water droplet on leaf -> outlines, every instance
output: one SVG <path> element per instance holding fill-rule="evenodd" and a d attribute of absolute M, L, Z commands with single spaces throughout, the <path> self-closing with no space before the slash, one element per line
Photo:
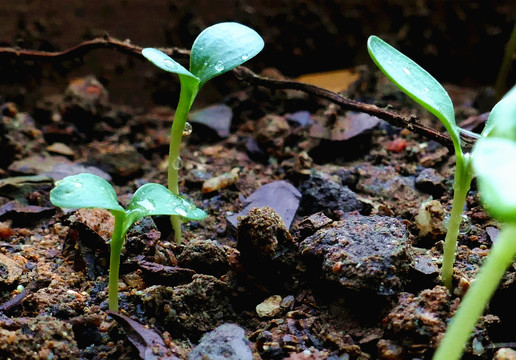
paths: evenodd
<path fill-rule="evenodd" d="M 182 168 L 183 166 L 183 162 L 181 158 L 179 157 L 177 157 L 172 163 L 172 167 L 176 170 L 178 170 Z"/>
<path fill-rule="evenodd" d="M 149 199 L 145 199 L 143 200 L 138 202 L 138 205 L 142 207 L 143 207 L 149 211 L 153 211 L 155 208 L 151 201 L 147 200 Z"/>
<path fill-rule="evenodd" d="M 183 209 L 179 208 L 176 209 L 177 214 L 182 216 L 186 216 L 187 214 Z"/>
<path fill-rule="evenodd" d="M 172 60 L 168 59 L 165 59 L 163 60 L 163 64 L 167 69 L 171 70 L 175 70 L 176 66 L 176 65 Z"/>
<path fill-rule="evenodd" d="M 215 70 L 219 71 L 219 72 L 224 70 L 224 66 L 222 62 L 220 61 L 218 61 L 215 65 Z"/>
<path fill-rule="evenodd" d="M 187 136 L 191 134 L 192 132 L 192 125 L 188 122 L 186 122 L 183 130 L 183 136 Z"/>
<path fill-rule="evenodd" d="M 248 54 L 244 54 L 241 56 L 242 60 L 246 61 L 244 60 L 246 60 L 250 57 L 249 56 Z"/>

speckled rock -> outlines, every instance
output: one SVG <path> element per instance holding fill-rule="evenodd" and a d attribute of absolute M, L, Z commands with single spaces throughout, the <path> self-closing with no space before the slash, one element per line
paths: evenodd
<path fill-rule="evenodd" d="M 298 263 L 297 254 L 298 253 L 297 246 L 282 219 L 272 208 L 268 207 L 251 209 L 247 215 L 239 218 L 237 244 L 237 248 L 240 252 L 240 260 L 247 273 L 273 286 L 281 286 L 282 281 L 286 281 L 290 285 L 294 284 L 293 277 L 293 273 Z"/>
<path fill-rule="evenodd" d="M 299 214 L 304 215 L 308 215 L 322 211 L 326 215 L 331 216 L 334 211 L 348 212 L 357 211 L 361 211 L 363 207 L 362 203 L 358 200 L 356 194 L 346 186 L 343 186 L 331 180 L 322 173 L 313 173 L 308 180 L 301 185 L 302 198 L 299 210 Z"/>
<path fill-rule="evenodd" d="M 226 247 L 212 240 L 191 240 L 186 245 L 184 249 L 177 258 L 179 266 L 192 269 L 199 273 L 208 274 L 218 277 L 224 274 L 229 270 L 230 266 L 227 258 L 225 249 Z"/>
<path fill-rule="evenodd" d="M 285 139 L 288 135 L 290 131 L 290 127 L 287 120 L 284 117 L 276 115 L 266 115 L 266 116 L 258 120 L 256 127 L 256 140 L 258 144 L 265 149 L 270 148 L 278 148 L 282 147 Z"/>
<path fill-rule="evenodd" d="M 342 220 L 334 222 L 319 230 L 315 234 L 304 239 L 300 244 L 300 250 L 309 265 L 316 271 L 320 271 L 321 277 L 325 280 L 337 283 L 346 288 L 356 290 L 368 290 L 381 295 L 391 295 L 403 288 L 406 276 L 413 264 L 413 256 L 407 230 L 404 224 L 396 218 L 377 216 L 347 215 Z"/>
<path fill-rule="evenodd" d="M 516 351 L 510 348 L 500 348 L 495 354 L 493 358 L 493 360 L 516 360 Z"/>
<path fill-rule="evenodd" d="M 75 340 L 72 325 L 65 322 L 54 317 L 48 316 L 40 315 L 34 318 L 24 318 L 4 326 L 4 322 L 0 322 L 0 351 L 3 359 L 21 360 L 32 359 L 80 359 L 78 346 Z"/>
<path fill-rule="evenodd" d="M 246 338 L 244 330 L 235 324 L 226 323 L 221 325 L 210 332 L 203 335 L 199 343 L 190 353 L 188 359 L 191 360 L 203 360 L 207 359 L 214 360 L 252 360 L 253 358 L 252 352 L 249 346 L 249 340 Z"/>
<path fill-rule="evenodd" d="M 415 185 L 417 189 L 423 192 L 431 195 L 435 197 L 439 197 L 444 193 L 445 189 L 445 180 L 435 169 L 431 168 L 426 168 L 422 170 L 415 180 Z"/>
<path fill-rule="evenodd" d="M 229 300 L 227 294 L 227 284 L 210 275 L 196 274 L 190 283 L 173 287 L 159 285 L 146 288 L 139 295 L 142 299 L 146 313 L 150 316 L 159 317 L 162 323 L 171 334 L 177 334 L 183 336 L 188 336 L 194 339 L 211 330 L 221 323 L 222 319 L 231 317 L 232 313 L 229 307 Z"/>
<path fill-rule="evenodd" d="M 417 296 L 407 293 L 401 294 L 396 307 L 395 306 L 383 321 L 384 328 L 386 329 L 385 338 L 393 340 L 389 348 L 395 348 L 398 354 L 400 344 L 396 339 L 413 339 L 409 341 L 417 341 L 417 345 L 421 350 L 435 348 L 441 339 L 446 329 L 447 323 L 451 313 L 456 307 L 459 301 L 450 302 L 450 296 L 448 290 L 442 286 L 437 286 L 432 289 L 428 289 L 424 290 Z M 405 355 L 407 350 L 413 345 L 404 341 L 403 346 Z"/>
<path fill-rule="evenodd" d="M 22 276 L 23 270 L 23 266 L 8 256 L 0 253 L 0 284 L 11 284 L 18 280 Z"/>
<path fill-rule="evenodd" d="M 134 178 L 141 174 L 147 161 L 134 147 L 122 144 L 115 148 L 99 148 L 99 152 L 90 158 L 90 162 L 110 174 L 115 182 Z"/>
<path fill-rule="evenodd" d="M 273 317 L 277 315 L 281 312 L 281 308 L 282 298 L 280 295 L 274 295 L 269 297 L 262 302 L 256 306 L 256 311 L 259 317 L 263 318 L 264 317 Z"/>
<path fill-rule="evenodd" d="M 447 231 L 445 223 L 446 210 L 438 200 L 431 200 L 421 204 L 415 217 L 415 223 L 419 233 L 419 238 L 429 238 L 434 240 L 442 238 L 445 236 Z"/>
<path fill-rule="evenodd" d="M 375 166 L 368 164 L 357 166 L 356 171 L 358 178 L 356 186 L 357 193 L 358 192 L 382 198 L 382 203 L 390 208 L 395 215 L 403 217 L 410 217 L 412 209 L 428 198 L 428 195 L 422 193 L 415 188 L 415 180 L 414 176 L 402 176 L 393 166 Z"/>

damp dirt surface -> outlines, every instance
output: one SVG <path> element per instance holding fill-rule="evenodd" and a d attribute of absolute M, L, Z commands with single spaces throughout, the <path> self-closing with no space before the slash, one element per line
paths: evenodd
<path fill-rule="evenodd" d="M 48 199 L 55 182 L 66 176 L 88 171 L 104 178 L 114 185 L 120 203 L 125 206 L 137 187 L 149 182 L 165 184 L 169 134 L 175 109 L 161 100 L 178 95 L 176 79 L 147 69 L 144 83 L 125 78 L 141 95 L 141 102 L 123 101 L 135 98 L 107 81 L 108 68 L 74 75 L 75 62 L 53 70 L 44 66 L 7 61 L 2 69 L 15 76 L 28 66 L 35 71 L 25 75 L 43 86 L 0 84 L 0 122 L 0 359 L 282 359 L 305 360 L 430 359 L 497 234 L 500 226 L 483 211 L 474 181 L 465 206 L 451 293 L 442 286 L 439 275 L 447 217 L 451 208 L 454 153 L 441 144 L 368 115 L 347 111 L 330 102 L 304 92 L 251 86 L 230 74 L 206 88 L 189 120 L 194 131 L 184 137 L 181 151 L 180 192 L 209 214 L 205 220 L 184 223 L 181 243 L 175 242 L 168 217 L 143 218 L 128 231 L 121 259 L 118 314 L 108 311 L 109 241 L 115 224 L 110 212 L 100 209 L 67 210 L 54 207 Z M 516 290 L 516 266 L 511 266 L 469 340 L 463 359 L 514 359 L 516 313 L 512 300 Z M 358 51 L 347 66 L 352 80 L 340 90 L 344 97 L 392 109 L 442 133 L 446 130 L 438 121 L 391 85 Z M 472 131 L 480 131 L 494 101 L 492 89 L 481 80 L 449 77 L 447 88 L 456 108 L 457 122 Z M 308 0 L 289 10 L 271 5 L 267 10 L 276 27 L 265 28 L 264 14 L 257 17 L 267 43 L 276 39 L 280 23 L 298 13 L 297 25 L 313 17 L 323 33 L 334 34 L 330 13 L 345 5 L 316 5 Z M 21 21 L 31 13 L 30 8 L 18 8 L 19 45 L 51 50 L 81 42 L 56 31 L 54 40 L 44 40 L 56 27 L 56 23 Z M 309 56 L 317 39 L 315 35 L 277 62 L 271 54 L 288 45 L 286 36 L 257 60 L 256 71 L 269 78 L 290 79 L 285 61 Z M 407 24 L 431 28 L 425 10 L 447 12 L 422 2 L 419 9 L 394 5 L 393 13 L 410 19 Z M 170 24 L 168 43 L 187 41 L 210 17 L 197 17 L 183 10 L 179 17 L 189 34 L 176 33 Z M 112 70 L 117 78 L 130 69 L 146 67 L 141 59 L 120 60 Z M 426 55 L 435 53 L 444 30 L 435 27 Z M 408 27 L 396 34 L 398 44 L 412 44 Z M 249 19 L 259 6 L 250 1 L 239 16 Z M 320 65 L 311 70 L 297 63 L 291 72 L 325 71 Z M 501 4 L 495 12 L 500 20 L 509 10 Z M 482 9 L 469 4 L 464 14 L 477 14 Z M 145 29 L 139 29 L 134 41 L 146 41 Z M 460 51 L 443 46 L 443 57 Z M 306 23 L 296 36 L 312 30 Z M 357 28 L 347 39 L 360 39 Z M 166 11 L 178 10 L 173 0 Z M 450 16 L 463 16 L 456 7 Z M 289 27 L 290 41 L 298 41 Z M 358 12 L 347 16 L 356 21 Z M 490 34 L 497 39 L 496 27 Z"/>

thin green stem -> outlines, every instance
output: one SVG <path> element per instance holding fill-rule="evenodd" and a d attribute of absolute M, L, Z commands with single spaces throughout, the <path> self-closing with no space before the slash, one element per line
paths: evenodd
<path fill-rule="evenodd" d="M 179 186 L 178 173 L 181 166 L 180 153 L 181 142 L 186 121 L 192 104 L 197 93 L 197 89 L 192 89 L 192 87 L 185 84 L 181 80 L 181 90 L 178 104 L 176 110 L 171 130 L 170 139 L 168 173 L 168 189 L 174 194 L 179 195 Z M 171 222 L 174 233 L 174 237 L 177 243 L 181 243 L 181 218 L 176 215 L 171 215 Z"/>
<path fill-rule="evenodd" d="M 504 226 L 485 261 L 470 288 L 464 297 L 456 313 L 452 319 L 443 339 L 434 355 L 433 360 L 455 360 L 459 359 L 476 323 L 493 295 L 502 277 L 507 269 L 512 263 L 516 254 L 516 225 L 509 224 Z"/>
<path fill-rule="evenodd" d="M 453 268 L 455 260 L 455 254 L 458 237 L 462 220 L 462 215 L 465 202 L 472 178 L 472 173 L 469 162 L 469 158 L 465 158 L 462 154 L 456 154 L 456 172 L 454 180 L 454 191 L 452 207 L 448 225 L 447 233 L 445 239 L 443 253 L 443 258 L 441 272 L 441 276 L 444 284 L 451 292 L 452 288 Z"/>
<path fill-rule="evenodd" d="M 123 228 L 125 213 L 123 212 L 117 213 L 113 212 L 115 219 L 115 225 L 110 244 L 110 258 L 109 279 L 108 290 L 109 288 L 108 299 L 109 310 L 116 312 L 118 311 L 118 288 L 119 272 L 121 251 L 123 246 L 125 233 Z"/>

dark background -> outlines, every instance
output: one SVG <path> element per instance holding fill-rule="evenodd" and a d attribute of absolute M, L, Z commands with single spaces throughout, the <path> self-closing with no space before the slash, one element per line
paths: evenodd
<path fill-rule="evenodd" d="M 107 33 L 120 39 L 127 39 L 139 46 L 175 46 L 189 49 L 194 39 L 205 27 L 221 21 L 237 21 L 252 27 L 262 35 L 265 41 L 265 50 L 246 65 L 256 71 L 269 67 L 276 68 L 286 76 L 293 77 L 307 73 L 371 64 L 366 48 L 366 40 L 371 33 L 380 36 L 422 65 L 440 81 L 465 86 L 493 86 L 502 59 L 504 47 L 515 23 L 516 6 L 514 1 L 409 1 L 395 0 L 391 1 L 329 0 L 316 1 L 202 0 L 197 1 L 159 0 L 88 1 L 84 0 L 59 1 L 55 0 L 2 0 L 0 4 L 0 45 L 50 51 L 63 50 L 87 39 Z M 148 86 L 170 86 L 173 94 L 177 85 L 176 79 L 154 68 L 148 63 L 111 50 L 95 50 L 79 60 L 55 64 L 0 59 L 0 95 L 9 100 L 28 102 L 40 96 L 62 91 L 71 77 L 93 74 L 105 84 L 109 91 L 112 101 L 135 106 L 147 106 L 152 102 L 168 102 L 162 98 L 152 98 L 152 91 L 145 91 Z M 222 83 L 235 81 L 230 73 L 207 88 L 214 90 Z M 220 95 L 215 91 L 203 90 L 206 96 L 215 99 Z M 508 85 L 515 82 L 515 71 L 511 71 Z"/>

